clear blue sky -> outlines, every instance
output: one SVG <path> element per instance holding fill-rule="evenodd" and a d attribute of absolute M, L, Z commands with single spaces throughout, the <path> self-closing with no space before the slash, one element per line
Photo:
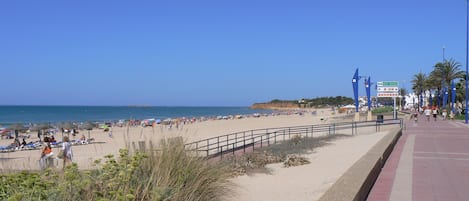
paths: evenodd
<path fill-rule="evenodd" d="M 0 1 L 0 93 L 0 105 L 129 105 L 138 104 L 172 106 L 200 106 L 204 105 L 243 106 L 275 99 L 294 99 L 324 96 L 353 96 L 351 81 L 355 68 L 360 68 L 360 75 L 372 75 L 372 81 L 397 80 L 409 90 L 412 76 L 420 71 L 429 73 L 435 63 L 442 60 L 442 46 L 446 47 L 445 56 L 460 61 L 465 70 L 466 0 L 395 0 L 391 1 L 361 0 L 354 1 L 346 0 L 262 1 L 250 0 L 176 1 L 118 1 L 114 0 L 66 1 Z M 364 86 L 360 86 L 360 95 L 364 95 Z"/>

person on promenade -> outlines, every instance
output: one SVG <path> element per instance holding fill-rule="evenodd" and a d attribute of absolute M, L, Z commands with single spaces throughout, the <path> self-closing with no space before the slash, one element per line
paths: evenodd
<path fill-rule="evenodd" d="M 52 157 L 54 154 L 51 147 L 50 143 L 44 143 L 44 147 L 41 153 L 41 156 L 39 161 L 41 169 L 44 169 L 51 166 L 52 162 L 51 160 L 53 159 Z"/>
<path fill-rule="evenodd" d="M 424 111 L 426 118 L 427 116 L 427 121 L 431 121 L 430 120 L 431 111 L 429 107 L 427 107 Z"/>
<path fill-rule="evenodd" d="M 445 109 L 443 109 L 442 114 L 443 120 L 446 120 L 447 118 L 447 110 Z"/>
<path fill-rule="evenodd" d="M 418 120 L 418 111 L 416 110 L 414 110 L 412 116 L 415 122 L 419 121 Z"/>
<path fill-rule="evenodd" d="M 433 108 L 432 112 L 434 120 L 436 121 L 437 120 L 437 116 L 438 112 L 436 107 L 434 108 Z"/>
<path fill-rule="evenodd" d="M 69 138 L 68 136 L 64 136 L 62 145 L 63 159 L 63 169 L 65 169 L 65 166 L 72 163 L 73 154 L 71 146 L 71 143 L 69 142 Z"/>

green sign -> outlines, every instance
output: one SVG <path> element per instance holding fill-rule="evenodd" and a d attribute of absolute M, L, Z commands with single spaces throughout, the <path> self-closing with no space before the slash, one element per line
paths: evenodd
<path fill-rule="evenodd" d="M 398 87 L 399 85 L 398 81 L 380 81 L 382 82 L 377 82 L 377 86 L 380 87 Z"/>

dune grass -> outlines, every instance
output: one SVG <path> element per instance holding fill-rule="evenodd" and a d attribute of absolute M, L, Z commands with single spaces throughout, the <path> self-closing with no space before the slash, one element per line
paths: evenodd
<path fill-rule="evenodd" d="M 190 200 L 211 201 L 221 200 L 223 196 L 230 193 L 229 172 L 229 167 L 221 163 L 209 163 L 204 159 L 191 156 L 184 151 L 184 143 L 181 139 L 163 141 L 156 146 L 150 145 L 148 149 L 136 149 L 131 151 L 121 148 L 119 156 L 108 155 L 101 161 L 95 161 L 97 168 L 92 170 L 80 171 L 76 164 L 66 167 L 64 171 L 59 171 L 50 169 L 40 172 L 25 171 L 14 173 L 7 173 L 0 175 L 0 200 L 71 200 L 141 200 L 174 201 Z"/>

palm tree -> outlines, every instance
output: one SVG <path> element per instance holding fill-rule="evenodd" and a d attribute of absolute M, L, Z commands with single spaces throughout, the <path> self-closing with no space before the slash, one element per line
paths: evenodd
<path fill-rule="evenodd" d="M 419 98 L 419 104 L 422 97 L 421 96 L 424 91 L 427 87 L 427 82 L 426 84 L 427 77 L 424 73 L 420 72 L 420 73 L 414 75 L 414 76 L 411 82 L 412 82 L 412 88 L 415 93 L 416 93 Z M 419 106 L 418 108 L 420 108 Z M 420 104 L 419 105 L 420 107 Z"/>
<path fill-rule="evenodd" d="M 449 60 L 435 64 L 434 69 L 431 73 L 439 77 L 442 81 L 444 85 L 445 86 L 449 86 L 452 80 L 459 78 L 464 78 L 465 74 L 466 73 L 459 68 L 461 68 L 461 64 L 453 59 L 449 59 Z"/>
<path fill-rule="evenodd" d="M 451 82 L 455 79 L 462 78 L 464 78 L 465 74 L 465 72 L 460 69 L 461 65 L 461 64 L 453 59 L 448 59 L 450 60 L 446 60 L 443 62 L 439 62 L 435 64 L 434 69 L 431 73 L 431 79 L 434 79 L 432 83 L 432 87 L 438 86 L 438 92 L 445 87 L 449 87 Z M 440 82 L 440 84 L 437 83 Z"/>
<path fill-rule="evenodd" d="M 437 75 L 438 74 L 434 71 L 432 71 L 428 77 L 425 84 L 426 84 L 426 89 L 430 90 L 430 94 L 432 90 L 436 90 L 436 94 L 437 96 L 434 98 L 438 98 L 438 93 L 439 94 L 440 94 L 441 86 L 442 81 L 441 76 Z M 430 103 L 430 105 L 433 105 L 433 103 Z"/>

